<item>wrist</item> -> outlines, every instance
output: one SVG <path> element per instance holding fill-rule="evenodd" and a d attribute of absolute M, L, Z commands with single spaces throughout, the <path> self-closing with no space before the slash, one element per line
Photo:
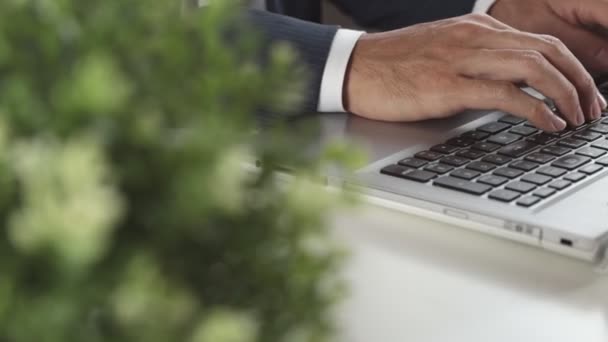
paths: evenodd
<path fill-rule="evenodd" d="M 487 10 L 487 14 L 501 21 L 502 21 L 501 17 L 502 18 L 506 16 L 508 12 L 508 6 L 505 6 L 505 1 L 503 0 L 495 0 Z"/>
<path fill-rule="evenodd" d="M 472 13 L 488 14 L 490 13 L 490 9 L 493 7 L 497 0 L 475 0 L 475 4 Z"/>
<path fill-rule="evenodd" d="M 488 14 L 494 18 L 516 29 L 526 31 L 532 31 L 532 28 L 527 26 L 534 21 L 533 20 L 529 20 L 527 15 L 522 15 L 522 13 L 531 13 L 531 8 L 529 8 L 530 4 L 526 2 L 534 2 L 534 0 L 525 0 L 521 1 L 513 0 L 496 0 L 488 10 Z"/>
<path fill-rule="evenodd" d="M 359 112 L 358 105 L 358 100 L 361 96 L 362 81 L 364 82 L 360 76 L 361 70 L 363 69 L 364 59 L 363 55 L 371 35 L 366 33 L 360 37 L 353 50 L 346 70 L 343 89 L 343 103 L 346 111 L 355 114 Z"/>

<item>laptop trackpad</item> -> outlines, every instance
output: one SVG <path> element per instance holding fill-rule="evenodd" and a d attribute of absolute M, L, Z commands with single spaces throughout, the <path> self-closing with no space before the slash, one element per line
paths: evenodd
<path fill-rule="evenodd" d="M 591 239 L 596 239 L 608 231 L 608 176 L 604 175 L 603 178 L 598 179 L 577 190 L 573 193 L 564 194 L 566 197 L 559 197 L 554 199 L 554 203 L 548 208 L 541 211 L 538 215 L 542 222 L 551 223 L 550 226 L 569 227 L 572 231 Z"/>

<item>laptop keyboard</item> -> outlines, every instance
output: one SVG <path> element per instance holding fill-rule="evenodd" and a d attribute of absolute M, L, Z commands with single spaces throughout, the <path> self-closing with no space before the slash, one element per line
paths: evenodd
<path fill-rule="evenodd" d="M 602 118 L 576 128 L 570 128 L 562 132 L 550 133 L 540 131 L 523 119 L 508 114 L 496 122 L 489 123 L 433 147 L 428 150 L 421 151 L 392 165 L 385 166 L 380 173 L 408 181 L 431 184 L 435 186 L 512 205 L 528 208 L 535 206 L 576 184 L 608 168 L 608 113 L 604 113 Z"/>

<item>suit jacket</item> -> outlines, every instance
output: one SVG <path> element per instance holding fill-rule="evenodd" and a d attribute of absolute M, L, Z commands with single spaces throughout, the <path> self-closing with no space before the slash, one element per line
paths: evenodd
<path fill-rule="evenodd" d="M 268 9 L 274 13 L 252 10 L 249 14 L 253 22 L 262 30 L 268 42 L 283 41 L 288 41 L 297 49 L 302 63 L 307 66 L 311 73 L 311 81 L 308 86 L 305 104 L 301 110 L 308 112 L 316 111 L 318 103 L 320 86 L 324 69 L 332 43 L 338 27 L 319 24 L 321 16 L 320 0 L 266 0 Z M 334 4 L 351 17 L 361 26 L 377 30 L 388 30 L 400 28 L 419 23 L 447 18 L 466 14 L 471 12 L 476 0 L 331 0 Z"/>

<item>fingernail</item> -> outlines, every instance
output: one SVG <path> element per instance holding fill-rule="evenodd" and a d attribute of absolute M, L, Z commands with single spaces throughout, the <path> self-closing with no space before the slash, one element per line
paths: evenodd
<path fill-rule="evenodd" d="M 600 103 L 599 98 L 597 102 L 596 100 L 595 112 L 593 118 L 595 120 L 599 119 L 601 117 L 602 107 Z"/>
<path fill-rule="evenodd" d="M 601 110 L 603 110 L 607 108 L 608 107 L 608 103 L 603 95 L 598 90 L 597 93 L 600 105 L 601 105 Z"/>
<path fill-rule="evenodd" d="M 567 125 L 567 123 L 562 119 L 556 115 L 552 113 L 551 118 L 551 124 L 553 127 L 555 131 L 561 131 L 565 129 Z"/>
<path fill-rule="evenodd" d="M 581 114 L 577 116 L 577 121 L 575 122 L 576 126 L 577 128 L 585 123 L 585 117 L 583 113 L 581 111 Z"/>
<path fill-rule="evenodd" d="M 593 102 L 588 116 L 587 116 L 589 120 L 596 120 L 601 110 L 600 107 L 599 100 L 596 98 Z"/>

